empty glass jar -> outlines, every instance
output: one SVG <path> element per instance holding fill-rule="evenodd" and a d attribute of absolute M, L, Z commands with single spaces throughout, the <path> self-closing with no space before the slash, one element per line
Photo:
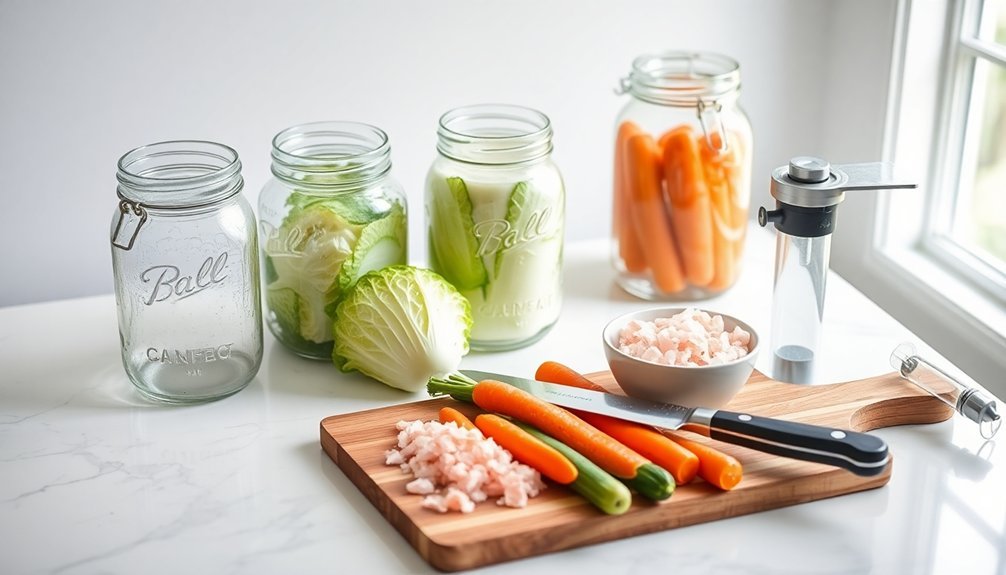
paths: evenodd
<path fill-rule="evenodd" d="M 262 357 L 262 332 L 255 215 L 242 194 L 241 163 L 235 150 L 217 143 L 198 141 L 170 141 L 137 148 L 124 155 L 118 162 L 118 204 L 111 226 L 112 257 L 123 363 L 129 379 L 144 396 L 164 402 L 189 403 L 221 398 L 243 389 L 258 371 Z"/>
<path fill-rule="evenodd" d="M 667 52 L 640 56 L 634 60 L 631 72 L 623 82 L 623 89 L 631 96 L 617 118 L 614 156 L 613 259 L 618 284 L 626 291 L 641 298 L 653 300 L 686 300 L 710 297 L 730 288 L 738 278 L 749 212 L 752 135 L 750 123 L 738 103 L 741 77 L 737 61 L 710 53 Z"/>
<path fill-rule="evenodd" d="M 404 191 L 391 175 L 391 150 L 387 135 L 376 127 L 356 122 L 318 122 L 291 127 L 274 136 L 272 154 L 272 177 L 259 196 L 260 235 L 269 328 L 279 341 L 296 353 L 307 358 L 331 360 L 333 351 L 333 327 L 335 308 L 340 297 L 366 272 L 390 265 L 407 263 L 407 212 Z"/>

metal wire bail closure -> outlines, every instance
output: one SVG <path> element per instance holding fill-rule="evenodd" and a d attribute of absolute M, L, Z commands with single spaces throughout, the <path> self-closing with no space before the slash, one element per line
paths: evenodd
<path fill-rule="evenodd" d="M 703 100 L 699 100 L 697 106 L 697 116 L 707 144 L 710 148 L 722 154 L 728 150 L 729 146 L 725 129 L 721 120 L 720 113 L 722 109 L 720 102 L 715 100 L 707 103 Z M 714 141 L 712 137 L 714 133 L 718 135 L 718 141 Z"/>
<path fill-rule="evenodd" d="M 139 203 L 134 203 L 122 198 L 119 203 L 119 215 L 115 229 L 111 237 L 111 242 L 114 247 L 127 251 L 131 250 L 139 233 L 140 229 L 147 220 L 147 213 L 143 206 Z M 139 218 L 135 228 L 129 236 L 128 242 L 124 244 L 117 242 L 128 212 Z"/>

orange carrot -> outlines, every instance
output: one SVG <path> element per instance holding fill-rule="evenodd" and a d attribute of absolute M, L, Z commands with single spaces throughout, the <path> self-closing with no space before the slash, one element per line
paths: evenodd
<path fill-rule="evenodd" d="M 606 392 L 607 390 L 571 368 L 561 363 L 552 361 L 544 361 L 537 369 L 535 375 L 536 380 L 596 391 L 602 392 Z"/>
<path fill-rule="evenodd" d="M 714 274 L 712 221 L 709 192 L 706 184 L 703 165 L 692 127 L 685 125 L 672 130 L 661 139 L 664 143 L 663 156 L 666 193 L 670 210 L 671 225 L 677 245 L 681 253 L 684 271 L 689 283 L 698 286 L 706 286 L 713 280 Z"/>
<path fill-rule="evenodd" d="M 494 439 L 501 446 L 511 452 L 515 459 L 537 470 L 543 475 L 560 484 L 569 484 L 576 480 L 578 471 L 574 464 L 558 451 L 506 419 L 494 414 L 479 414 L 474 423 L 483 434 Z"/>
<path fill-rule="evenodd" d="M 640 236 L 642 250 L 650 267 L 656 286 L 665 293 L 676 293 L 685 288 L 681 265 L 662 196 L 662 173 L 660 151 L 653 139 L 646 133 L 629 137 L 626 147 L 626 156 L 630 167 L 628 181 L 632 194 L 630 205 L 630 214 Z"/>
<path fill-rule="evenodd" d="M 640 273 L 646 271 L 647 267 L 637 231 L 629 216 L 629 203 L 631 199 L 631 193 L 628 182 L 628 175 L 629 167 L 626 158 L 626 147 L 629 137 L 643 132 L 634 122 L 626 121 L 620 125 L 616 139 L 614 158 L 614 176 L 613 231 L 618 243 L 619 255 L 627 271 L 633 273 Z"/>
<path fill-rule="evenodd" d="M 454 422 L 459 428 L 471 430 L 478 429 L 464 414 L 453 408 L 445 406 L 439 410 L 438 417 L 439 422 L 443 424 Z"/>
<path fill-rule="evenodd" d="M 704 480 L 717 487 L 724 490 L 731 490 L 742 480 L 742 468 L 740 463 L 733 457 L 704 444 L 687 439 L 680 434 L 667 431 L 666 434 L 675 442 L 699 457 L 699 468 L 698 473 Z"/>
<path fill-rule="evenodd" d="M 583 455 L 609 473 L 621 479 L 631 488 L 650 499 L 659 500 L 665 499 L 673 493 L 675 485 L 673 478 L 668 472 L 561 407 L 551 404 L 520 389 L 499 381 L 487 380 L 477 382 L 461 374 L 454 373 L 445 378 L 431 378 L 427 385 L 428 392 L 434 396 L 447 394 L 458 400 L 473 402 L 484 410 L 508 416 L 534 427 Z"/>
<path fill-rule="evenodd" d="M 647 426 L 603 415 L 584 412 L 574 412 L 585 421 L 629 447 L 669 472 L 679 486 L 693 481 L 699 471 L 700 461 L 697 455 L 673 441 L 654 429 Z"/>
<path fill-rule="evenodd" d="M 735 260 L 739 261 L 743 254 L 744 241 L 747 229 L 750 198 L 750 185 L 751 163 L 752 159 L 750 154 L 751 144 L 751 132 L 730 132 L 730 140 L 735 150 L 733 160 L 729 165 L 729 178 L 731 206 L 731 227 L 735 235 L 735 239 L 733 243 Z"/>
<path fill-rule="evenodd" d="M 677 484 L 686 484 L 693 480 L 698 472 L 699 460 L 696 455 L 670 440 L 652 427 L 603 415 L 573 411 L 582 419 L 670 472 Z M 534 375 L 536 380 L 604 392 L 604 388 L 596 384 L 576 371 L 558 362 L 546 361 L 541 364 Z"/>
<path fill-rule="evenodd" d="M 635 477 L 639 467 L 648 463 L 646 459 L 564 409 L 539 399 L 518 388 L 493 380 L 483 380 L 472 389 L 472 397 L 475 404 L 486 410 L 514 417 L 537 428 L 585 455 L 604 469 L 617 477 L 626 479 Z"/>
<path fill-rule="evenodd" d="M 724 289 L 732 284 L 735 278 L 735 266 L 732 236 L 731 191 L 725 166 L 730 160 L 723 155 L 732 154 L 732 150 L 721 154 L 711 146 L 704 135 L 700 134 L 697 139 L 703 160 L 704 172 L 712 205 L 711 216 L 713 233 L 714 277 L 709 286 L 713 289 Z M 714 134 L 713 143 L 718 145 L 720 134 Z"/>

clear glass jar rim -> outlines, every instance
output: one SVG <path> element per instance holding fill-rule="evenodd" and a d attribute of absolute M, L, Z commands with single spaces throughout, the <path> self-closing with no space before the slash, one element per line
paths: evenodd
<path fill-rule="evenodd" d="M 528 107 L 510 104 L 476 104 L 451 109 L 440 117 L 438 123 L 438 151 L 445 156 L 464 162 L 483 164 L 500 164 L 521 163 L 537 160 L 551 154 L 552 127 L 550 119 L 543 113 Z"/>
<path fill-rule="evenodd" d="M 332 164 L 333 160 L 353 160 L 365 164 L 372 162 L 390 154 L 390 145 L 388 135 L 378 127 L 365 123 L 346 121 L 321 121 L 291 126 L 275 135 L 272 141 L 272 159 L 284 165 L 310 171 L 314 169 L 325 168 L 319 171 L 330 171 L 337 170 L 338 166 Z M 309 145 L 311 139 L 318 140 Z M 336 153 L 333 148 L 341 150 Z"/>
<path fill-rule="evenodd" d="M 632 70 L 627 80 L 629 93 L 645 99 L 689 101 L 693 103 L 699 100 L 716 100 L 737 92 L 740 88 L 740 64 L 734 59 L 720 54 L 705 52 L 670 51 L 640 55 L 633 60 Z"/>
<path fill-rule="evenodd" d="M 202 140 L 169 140 L 137 147 L 120 157 L 117 164 L 118 191 L 120 196 L 153 207 L 188 207 L 219 201 L 239 191 L 243 184 L 240 159 L 237 151 L 226 145 L 215 142 Z"/>

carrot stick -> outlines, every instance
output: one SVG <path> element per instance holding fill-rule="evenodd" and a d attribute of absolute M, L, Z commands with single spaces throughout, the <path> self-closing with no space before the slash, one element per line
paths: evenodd
<path fill-rule="evenodd" d="M 572 462 L 558 451 L 506 419 L 494 414 L 479 414 L 474 423 L 483 434 L 495 440 L 497 444 L 511 452 L 515 459 L 537 470 L 543 475 L 560 484 L 569 484 L 576 480 L 579 472 Z"/>
<path fill-rule="evenodd" d="M 686 449 L 698 456 L 699 462 L 698 475 L 711 484 L 723 490 L 731 490 L 742 480 L 742 466 L 734 457 L 701 443 L 687 439 L 679 434 L 667 431 L 666 435 Z"/>
<path fill-rule="evenodd" d="M 670 473 L 678 486 L 693 481 L 699 471 L 700 463 L 699 457 L 654 429 L 647 426 L 603 415 L 577 411 L 575 413 L 585 421 L 629 447 L 666 470 Z"/>
<path fill-rule="evenodd" d="M 651 270 L 655 284 L 662 291 L 668 293 L 679 292 L 685 288 L 681 265 L 662 196 L 660 151 L 653 139 L 646 133 L 629 137 L 626 147 L 626 156 L 630 167 L 628 181 L 633 196 L 629 207 L 630 214 L 639 234 L 642 249 Z"/>
<path fill-rule="evenodd" d="M 540 364 L 535 374 L 535 380 L 542 381 L 602 392 L 606 392 L 607 390 L 571 368 L 561 363 L 552 361 L 545 361 Z"/>
<path fill-rule="evenodd" d="M 625 479 L 636 477 L 638 468 L 648 463 L 646 459 L 585 422 L 565 409 L 543 401 L 515 387 L 492 380 L 482 380 L 473 388 L 472 395 L 474 403 L 484 409 L 517 418 L 539 429 L 587 456 L 602 468 L 616 476 Z"/>
<path fill-rule="evenodd" d="M 650 499 L 659 500 L 665 499 L 673 493 L 675 485 L 673 478 L 668 472 L 566 410 L 536 397 L 516 387 L 494 380 L 475 381 L 461 374 L 452 374 L 445 378 L 431 378 L 427 385 L 428 392 L 433 396 L 447 394 L 459 400 L 472 402 L 485 410 L 502 414 L 531 425 L 585 456 L 607 472 L 625 481 L 627 485 Z"/>
<path fill-rule="evenodd" d="M 681 254 L 685 275 L 689 283 L 698 286 L 707 286 L 714 278 L 713 235 L 710 199 L 698 146 L 691 126 L 685 125 L 672 130 L 661 139 L 664 143 L 663 153 L 664 173 L 672 230 Z"/>
<path fill-rule="evenodd" d="M 582 419 L 670 472 L 677 484 L 685 484 L 691 482 L 698 472 L 699 460 L 696 455 L 670 440 L 652 427 L 607 416 L 577 411 L 573 412 Z M 606 390 L 572 369 L 558 362 L 546 361 L 541 364 L 534 375 L 536 380 L 603 392 Z"/>
<path fill-rule="evenodd" d="M 459 428 L 471 430 L 478 429 L 464 414 L 453 408 L 446 406 L 439 410 L 438 417 L 439 422 L 443 424 L 454 422 Z"/>
<path fill-rule="evenodd" d="M 731 132 L 730 141 L 735 149 L 733 161 L 730 163 L 729 178 L 731 206 L 731 227 L 737 237 L 733 243 L 735 259 L 739 261 L 742 256 L 748 221 L 750 198 L 750 180 L 752 159 L 750 154 L 751 144 L 751 132 Z"/>
<path fill-rule="evenodd" d="M 629 137 L 643 132 L 634 122 L 626 121 L 620 125 L 616 139 L 614 158 L 614 177 L 613 230 L 618 243 L 619 255 L 627 271 L 633 273 L 640 273 L 647 270 L 646 261 L 637 232 L 629 215 L 629 203 L 631 199 L 631 193 L 628 182 L 628 172 L 630 168 L 626 159 L 626 147 Z"/>
<path fill-rule="evenodd" d="M 711 289 L 722 290 L 733 284 L 736 277 L 736 256 L 733 245 L 738 242 L 737 235 L 733 230 L 734 207 L 731 200 L 732 195 L 731 172 L 728 166 L 733 163 L 736 149 L 731 147 L 723 153 L 712 147 L 706 137 L 700 134 L 696 139 L 701 154 L 705 177 L 708 187 L 712 206 L 711 217 L 713 234 L 714 276 L 709 285 Z M 714 146 L 719 146 L 720 137 L 719 133 L 713 133 L 710 139 Z M 746 217 L 746 209 L 742 217 Z"/>

